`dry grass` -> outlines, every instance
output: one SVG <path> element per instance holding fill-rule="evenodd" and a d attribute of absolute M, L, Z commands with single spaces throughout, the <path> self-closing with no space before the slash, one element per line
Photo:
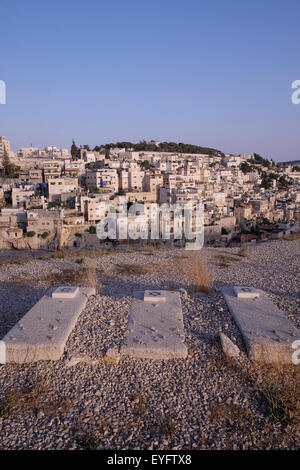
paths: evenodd
<path fill-rule="evenodd" d="M 41 406 L 44 400 L 44 397 L 47 391 L 47 387 L 43 383 L 31 387 L 25 388 L 21 390 L 16 388 L 9 390 L 4 398 L 0 402 L 0 417 L 7 417 L 13 413 L 15 407 L 20 406 L 22 411 L 30 413 L 36 412 Z"/>
<path fill-rule="evenodd" d="M 291 368 L 275 367 L 264 372 L 263 379 L 256 387 L 265 405 L 266 411 L 275 421 L 279 422 L 283 425 L 292 424 L 300 425 L 300 372 L 298 366 Z"/>
<path fill-rule="evenodd" d="M 53 259 L 64 259 L 68 257 L 66 252 L 62 250 L 59 250 L 55 252 L 51 257 Z"/>
<path fill-rule="evenodd" d="M 293 233 L 289 235 L 287 235 L 282 237 L 283 240 L 292 241 L 299 240 L 300 238 L 300 232 L 295 232 L 297 233 Z"/>
<path fill-rule="evenodd" d="M 68 268 L 61 272 L 47 274 L 39 278 L 38 280 L 32 279 L 27 275 L 27 277 L 18 278 L 5 281 L 1 282 L 12 291 L 17 292 L 29 286 L 35 287 L 39 281 L 49 286 L 70 285 L 82 286 L 87 287 L 91 287 L 97 289 L 98 284 L 100 285 L 97 280 L 97 274 L 102 271 L 92 267 L 82 267 L 81 264 L 75 268 Z"/>
<path fill-rule="evenodd" d="M 210 420 L 215 420 L 220 422 L 233 421 L 239 421 L 242 419 L 249 419 L 251 415 L 250 411 L 248 409 L 244 408 L 240 405 L 232 403 L 220 402 L 215 401 L 215 402 L 210 403 L 209 407 L 210 415 Z"/>
<path fill-rule="evenodd" d="M 45 399 L 48 391 L 48 387 L 43 382 L 34 386 L 21 389 L 13 388 L 6 393 L 5 397 L 0 400 L 0 417 L 6 418 L 12 415 L 17 407 L 20 412 L 31 414 L 37 414 L 38 411 L 42 411 L 46 416 L 57 414 L 57 412 L 64 413 L 68 412 L 72 402 L 67 398 L 63 397 L 50 401 Z"/>
<path fill-rule="evenodd" d="M 71 268 L 67 269 L 60 273 L 52 273 L 45 276 L 40 280 L 52 286 L 55 285 L 74 285 L 90 287 L 96 288 L 97 282 L 96 269 L 91 267 L 83 268 L 80 267 L 76 268 Z"/>
<path fill-rule="evenodd" d="M 132 396 L 132 399 L 134 402 L 133 412 L 134 416 L 139 417 L 141 417 L 145 415 L 147 411 L 147 405 L 145 396 L 143 395 L 139 392 L 138 392 Z"/>
<path fill-rule="evenodd" d="M 161 424 L 161 428 L 160 431 L 161 435 L 164 435 L 170 437 L 174 436 L 176 434 L 177 428 L 175 421 L 171 418 L 170 417 L 166 417 L 162 420 Z"/>
<path fill-rule="evenodd" d="M 178 430 L 178 424 L 177 424 L 175 419 L 170 416 L 169 416 L 162 414 L 154 418 L 155 422 L 150 426 L 149 430 L 151 434 L 162 436 L 167 436 L 165 437 L 171 438 L 175 436 L 177 434 Z"/>
<path fill-rule="evenodd" d="M 230 358 L 224 357 L 226 367 L 231 373 L 235 373 L 242 377 L 245 381 L 258 396 L 262 410 L 275 421 L 284 426 L 289 424 L 299 426 L 300 424 L 300 367 L 291 365 L 264 365 L 256 363 L 251 363 L 246 367 L 241 368 L 240 364 Z M 224 362 L 217 360 L 216 363 L 217 368 L 224 369 Z"/>
<path fill-rule="evenodd" d="M 0 417 L 6 418 L 16 412 L 36 415 L 39 411 L 43 412 L 46 416 L 55 415 L 58 413 L 65 413 L 69 411 L 72 405 L 71 400 L 65 396 L 60 396 L 53 398 L 49 396 L 49 391 L 51 384 L 51 376 L 47 375 L 48 374 L 40 375 L 33 367 L 30 371 L 27 380 L 27 384 L 22 387 L 14 387 L 7 391 L 4 396 L 0 399 Z M 49 370 L 53 374 L 53 367 L 51 366 Z"/>
<path fill-rule="evenodd" d="M 242 370 L 242 375 L 247 382 L 250 383 L 253 389 L 258 395 L 260 399 L 260 403 L 264 412 L 277 422 L 284 426 L 290 424 L 299 426 L 300 422 L 300 370 L 298 366 L 288 365 L 266 365 L 252 364 L 247 368 Z"/>
<path fill-rule="evenodd" d="M 143 275 L 151 273 L 153 273 L 157 267 L 157 265 L 155 264 L 140 265 L 136 264 L 122 264 L 124 265 L 120 265 L 115 268 L 118 274 L 123 275 Z"/>
<path fill-rule="evenodd" d="M 221 267 L 227 267 L 231 266 L 232 263 L 235 262 L 239 261 L 239 258 L 234 256 L 218 254 L 218 255 L 215 256 L 215 258 L 218 262 L 218 265 Z"/>
<path fill-rule="evenodd" d="M 0 262 L 0 266 L 8 266 L 16 263 L 10 259 L 6 259 L 1 261 Z"/>
<path fill-rule="evenodd" d="M 88 433 L 81 435 L 76 436 L 76 441 L 79 447 L 80 447 L 84 450 L 90 451 L 92 450 L 96 450 L 98 445 L 99 445 L 100 439 L 96 434 L 92 432 L 88 432 Z"/>
<path fill-rule="evenodd" d="M 20 265 L 24 265 L 34 260 L 34 258 L 30 256 L 30 257 L 25 258 L 21 258 L 14 260 L 13 260 L 10 258 L 0 261 L 0 266 Z"/>
<path fill-rule="evenodd" d="M 21 278 L 13 279 L 1 282 L 12 291 L 17 292 L 29 286 L 35 287 L 34 286 L 36 285 L 36 281 L 30 278 L 27 273 L 26 277 Z"/>
<path fill-rule="evenodd" d="M 156 254 L 158 252 L 159 248 L 152 245 L 146 244 L 145 244 L 138 248 L 137 247 L 137 251 L 144 253 L 142 254 L 152 255 Z"/>
<path fill-rule="evenodd" d="M 238 253 L 238 256 L 243 257 L 247 257 L 248 255 L 248 247 L 246 242 L 245 241 L 241 241 L 240 245 L 240 249 Z"/>
<path fill-rule="evenodd" d="M 78 255 L 79 253 L 82 257 L 86 257 L 95 259 L 103 256 L 109 254 L 109 250 L 107 249 L 96 249 L 98 248 L 90 249 L 91 250 L 84 248 L 77 252 Z"/>
<path fill-rule="evenodd" d="M 212 286 L 213 282 L 213 273 L 211 268 L 209 265 L 207 260 L 201 252 L 199 253 L 191 252 L 185 257 L 179 259 L 179 266 L 182 272 L 183 278 L 189 290 L 196 292 L 201 292 L 207 294 L 211 291 Z"/>

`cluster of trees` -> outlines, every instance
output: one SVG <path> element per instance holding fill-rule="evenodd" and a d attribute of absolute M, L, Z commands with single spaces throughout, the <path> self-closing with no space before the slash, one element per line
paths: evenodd
<path fill-rule="evenodd" d="M 151 165 L 149 161 L 147 160 L 143 161 L 138 161 L 137 163 L 140 165 L 141 169 L 145 170 L 149 170 L 151 167 Z"/>
<path fill-rule="evenodd" d="M 249 173 L 257 170 L 256 169 L 256 168 L 249 164 L 250 163 L 244 162 L 240 165 L 241 172 L 242 171 L 244 174 Z"/>
<path fill-rule="evenodd" d="M 78 147 L 75 142 L 75 140 L 72 141 L 71 150 L 71 155 L 73 160 L 78 160 L 80 157 L 80 149 L 84 149 L 88 151 L 96 151 L 105 154 L 105 158 L 109 159 L 110 155 L 109 146 L 95 146 L 92 150 L 89 145 L 86 144 L 82 146 Z"/>
<path fill-rule="evenodd" d="M 265 189 L 270 189 L 272 186 L 272 178 L 268 175 L 266 175 L 265 172 L 262 176 L 261 187 Z"/>
<path fill-rule="evenodd" d="M 3 176 L 9 178 L 18 178 L 20 173 L 21 167 L 16 165 L 12 163 L 11 162 L 7 154 L 8 153 L 5 153 L 2 160 L 3 172 Z"/>
<path fill-rule="evenodd" d="M 260 156 L 258 153 L 254 153 L 252 158 L 247 161 L 248 162 L 243 162 L 240 166 L 241 170 L 244 174 L 256 171 L 262 176 L 263 180 L 262 186 L 268 189 L 271 185 L 271 180 L 275 178 L 277 179 L 277 174 L 273 173 L 267 176 L 264 170 L 262 170 L 261 166 L 270 169 L 275 169 L 276 171 L 277 166 L 273 160 L 269 160 Z"/>
<path fill-rule="evenodd" d="M 287 179 L 285 175 L 283 175 L 278 178 L 278 188 L 281 189 L 287 189 L 291 184 L 292 186 L 292 182 Z"/>
<path fill-rule="evenodd" d="M 57 200 L 49 202 L 47 207 L 49 208 L 47 209 L 58 208 L 63 208 L 65 207 L 65 203 L 62 201 Z"/>
<path fill-rule="evenodd" d="M 273 172 L 267 175 L 266 172 L 262 172 L 262 178 L 261 187 L 265 188 L 266 189 L 271 189 L 273 180 L 277 180 L 277 185 L 278 189 L 287 189 L 292 183 L 287 179 L 285 175 L 278 176 L 280 175 L 278 174 Z"/>
<path fill-rule="evenodd" d="M 249 160 L 248 160 L 250 164 L 258 164 L 268 168 L 274 166 L 276 166 L 275 162 L 272 159 L 270 160 L 266 158 L 264 158 L 258 154 L 254 152 L 253 156 L 254 157 Z"/>
<path fill-rule="evenodd" d="M 189 144 L 170 142 L 162 142 L 157 145 L 152 142 L 147 142 L 144 140 L 137 143 L 128 142 L 126 141 L 106 144 L 99 146 L 95 146 L 93 150 L 100 151 L 107 150 L 111 148 L 125 148 L 126 150 L 141 151 L 148 151 L 182 153 L 189 153 L 191 154 L 202 153 L 210 155 L 224 155 L 220 150 Z"/>

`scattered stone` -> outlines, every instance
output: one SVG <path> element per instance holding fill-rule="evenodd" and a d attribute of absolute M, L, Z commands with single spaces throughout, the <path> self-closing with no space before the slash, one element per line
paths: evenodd
<path fill-rule="evenodd" d="M 182 293 L 186 298 L 188 295 L 187 290 L 183 288 L 179 288 L 179 292 Z"/>
<path fill-rule="evenodd" d="M 220 338 L 222 349 L 226 356 L 233 357 L 238 357 L 240 353 L 240 351 L 237 345 L 234 344 L 225 334 L 221 332 L 220 334 Z"/>
<path fill-rule="evenodd" d="M 112 348 L 108 349 L 104 357 L 104 361 L 112 363 L 117 365 L 118 364 L 119 364 L 121 357 L 119 350 L 115 347 L 116 348 Z"/>
<path fill-rule="evenodd" d="M 64 364 L 64 366 L 68 368 L 73 367 L 78 364 L 83 362 L 85 363 L 94 364 L 98 361 L 93 361 L 90 357 L 86 356 L 72 356 L 68 358 L 67 358 Z"/>

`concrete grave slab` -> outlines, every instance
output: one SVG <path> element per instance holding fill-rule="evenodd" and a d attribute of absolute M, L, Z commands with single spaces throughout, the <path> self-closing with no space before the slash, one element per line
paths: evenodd
<path fill-rule="evenodd" d="M 155 296 L 152 300 L 148 300 L 148 295 L 142 291 L 136 291 L 133 296 L 128 326 L 127 336 L 120 350 L 121 354 L 137 358 L 152 359 L 162 359 L 187 358 L 187 349 L 184 343 L 185 338 L 180 292 L 162 291 L 161 296 Z M 164 301 L 161 300 L 165 297 Z"/>
<path fill-rule="evenodd" d="M 226 287 L 222 290 L 229 309 L 243 337 L 247 350 L 249 358 L 254 361 L 265 363 L 274 363 L 291 364 L 294 350 L 292 346 L 293 342 L 300 339 L 300 333 L 262 290 L 258 290 L 259 297 L 249 298 L 237 297 L 235 288 Z"/>
<path fill-rule="evenodd" d="M 25 315 L 7 334 L 1 342 L 0 355 L 0 362 L 3 363 L 13 362 L 18 363 L 24 363 L 35 362 L 41 360 L 58 360 L 62 355 L 68 338 L 75 325 L 80 314 L 86 306 L 88 297 L 95 294 L 95 289 L 83 287 L 72 289 L 71 298 L 65 297 L 53 296 L 53 293 L 60 295 L 62 289 L 52 290 L 42 297 L 33 308 L 28 311 Z"/>

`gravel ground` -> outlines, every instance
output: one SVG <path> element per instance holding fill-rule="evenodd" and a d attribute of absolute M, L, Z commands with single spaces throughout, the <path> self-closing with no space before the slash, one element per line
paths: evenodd
<path fill-rule="evenodd" d="M 46 361 L 28 365 L 0 365 L 0 448 L 7 449 L 199 449 L 299 449 L 299 427 L 295 424 L 281 424 L 271 416 L 249 377 L 253 367 L 247 358 L 241 336 L 229 313 L 220 290 L 225 285 L 250 285 L 264 290 L 296 327 L 300 328 L 299 307 L 300 240 L 270 242 L 249 247 L 247 257 L 239 257 L 227 267 L 219 267 L 216 255 L 236 255 L 239 248 L 205 248 L 203 252 L 214 272 L 213 288 L 208 295 L 189 292 L 182 300 L 187 345 L 189 353 L 187 360 L 154 361 L 123 358 L 118 365 L 105 362 L 103 358 L 107 349 L 121 344 L 126 328 L 133 289 L 185 287 L 183 267 L 187 253 L 183 248 L 124 252 L 115 250 L 101 256 L 85 257 L 84 264 L 96 267 L 99 287 L 97 295 L 91 297 L 68 341 L 64 356 L 57 362 Z M 51 272 L 56 278 L 59 285 L 60 274 L 65 268 L 81 267 L 72 259 L 34 259 L 24 263 L 29 254 L 17 252 L 21 264 L 9 264 L 0 266 L 0 339 L 50 287 L 42 278 Z M 241 357 L 233 361 L 226 360 L 218 340 L 221 330 L 238 345 L 241 351 Z M 116 267 L 125 264 L 146 266 L 149 273 L 136 275 L 117 274 Z M 6 407 L 13 390 L 29 388 L 33 389 L 32 393 Z M 257 376 L 264 377 L 265 369 L 256 367 Z M 0 262 L 7 254 L 2 252 Z"/>

